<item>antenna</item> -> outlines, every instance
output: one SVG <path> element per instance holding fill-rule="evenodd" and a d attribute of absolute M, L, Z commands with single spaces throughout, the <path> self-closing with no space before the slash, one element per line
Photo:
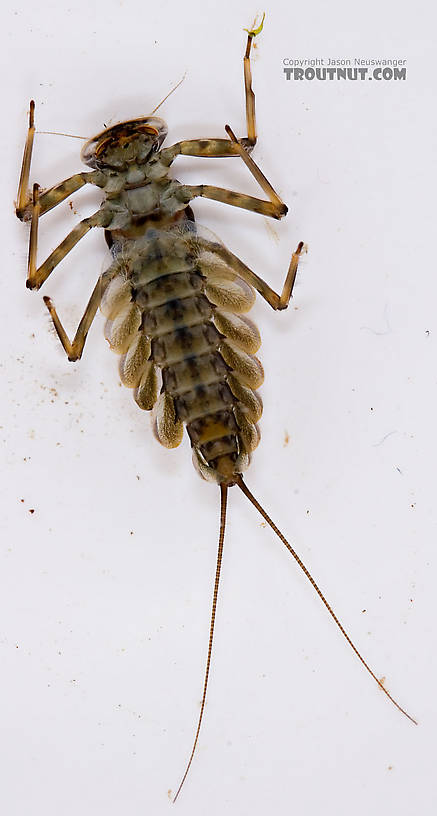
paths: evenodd
<path fill-rule="evenodd" d="M 89 137 L 84 137 L 77 135 L 70 134 L 66 133 L 49 131 L 36 131 L 37 134 L 50 135 L 56 135 L 79 139 L 88 141 Z"/>
<path fill-rule="evenodd" d="M 185 72 L 183 76 L 179 81 L 167 94 L 154 109 L 151 113 L 150 115 L 153 115 L 161 106 L 176 89 L 181 85 L 184 80 L 186 76 L 187 72 Z"/>

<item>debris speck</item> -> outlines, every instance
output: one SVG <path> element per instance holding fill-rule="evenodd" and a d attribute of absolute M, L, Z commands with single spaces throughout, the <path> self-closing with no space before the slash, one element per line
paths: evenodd
<path fill-rule="evenodd" d="M 396 432 L 398 431 L 394 430 L 384 435 L 379 442 L 375 443 L 374 443 L 373 447 L 377 447 L 383 444 L 386 440 L 387 439 L 394 434 L 398 433 Z"/>
<path fill-rule="evenodd" d="M 277 232 L 270 222 L 266 219 L 264 219 L 264 223 L 268 234 L 273 239 L 276 244 L 279 243 L 279 236 Z"/>

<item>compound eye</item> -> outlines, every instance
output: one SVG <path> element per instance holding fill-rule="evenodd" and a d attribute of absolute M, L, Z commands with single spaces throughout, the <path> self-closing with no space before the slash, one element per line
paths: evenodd
<path fill-rule="evenodd" d="M 150 125 L 143 125 L 145 126 L 140 126 L 138 129 L 139 131 L 148 135 L 154 136 L 157 137 L 159 136 L 158 130 L 152 126 Z"/>
<path fill-rule="evenodd" d="M 107 138 L 102 140 L 97 146 L 95 151 L 95 155 L 98 159 L 102 154 L 106 149 L 111 141 L 111 137 L 107 137 Z"/>

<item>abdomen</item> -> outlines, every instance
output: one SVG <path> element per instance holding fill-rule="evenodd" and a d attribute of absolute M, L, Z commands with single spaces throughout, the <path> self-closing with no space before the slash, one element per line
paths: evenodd
<path fill-rule="evenodd" d="M 243 315 L 251 308 L 255 298 L 254 290 L 211 251 L 206 252 L 199 238 L 197 226 L 191 225 L 162 230 L 149 229 L 141 239 L 126 243 L 102 280 L 104 292 L 100 306 L 107 319 L 105 335 L 112 349 L 121 356 L 119 369 L 122 382 L 134 390 L 134 398 L 141 409 L 153 410 L 155 435 L 164 446 L 172 448 L 180 444 L 185 423 L 193 450 L 193 461 L 202 476 L 210 480 L 231 482 L 233 475 L 240 473 L 248 466 L 251 453 L 258 444 L 259 432 L 256 424 L 262 413 L 262 402 L 256 390 L 263 382 L 262 365 L 254 355 L 261 343 L 257 327 Z"/>

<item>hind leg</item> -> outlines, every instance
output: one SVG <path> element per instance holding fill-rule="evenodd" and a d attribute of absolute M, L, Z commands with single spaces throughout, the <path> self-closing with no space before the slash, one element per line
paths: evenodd
<path fill-rule="evenodd" d="M 50 297 L 45 296 L 43 299 L 52 318 L 55 329 L 69 360 L 76 361 L 81 358 L 87 335 L 95 316 L 101 300 L 102 288 L 102 280 L 99 278 L 81 319 L 72 342 L 70 340 L 65 331 L 55 308 Z"/>
<path fill-rule="evenodd" d="M 303 242 L 299 243 L 296 250 L 292 256 L 281 294 L 279 295 L 271 288 L 269 284 L 260 277 L 248 267 L 235 255 L 223 245 L 218 243 L 214 243 L 201 238 L 197 238 L 198 245 L 203 251 L 212 253 L 220 257 L 230 269 L 231 269 L 241 278 L 258 292 L 274 310 L 283 310 L 287 308 L 292 294 L 297 272 L 299 260 L 303 249 Z M 207 273 L 207 265 L 205 268 Z"/>

